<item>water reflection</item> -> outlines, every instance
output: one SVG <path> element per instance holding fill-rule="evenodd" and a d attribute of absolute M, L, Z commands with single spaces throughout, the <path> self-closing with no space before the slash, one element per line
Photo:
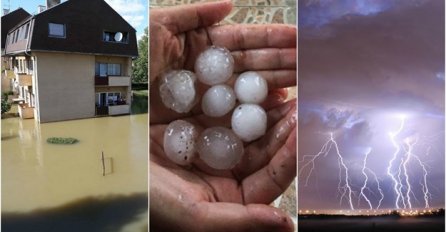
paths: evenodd
<path fill-rule="evenodd" d="M 140 193 L 147 194 L 147 168 L 148 164 L 147 135 L 147 114 L 125 116 L 96 118 L 53 123 L 37 124 L 32 120 L 21 120 L 17 118 L 2 119 L 2 213 L 26 213 L 37 209 L 57 207 L 83 198 L 116 195 L 124 195 Z M 45 143 L 48 137 L 73 137 L 79 139 L 79 143 L 72 145 L 57 145 Z M 102 176 L 102 168 L 101 155 L 103 151 L 105 157 L 113 161 L 112 173 Z"/>

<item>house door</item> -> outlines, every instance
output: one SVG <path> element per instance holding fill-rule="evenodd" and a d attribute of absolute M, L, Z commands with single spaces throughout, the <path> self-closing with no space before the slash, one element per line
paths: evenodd
<path fill-rule="evenodd" d="M 108 115 L 108 108 L 107 97 L 107 93 L 96 93 L 96 115 Z"/>

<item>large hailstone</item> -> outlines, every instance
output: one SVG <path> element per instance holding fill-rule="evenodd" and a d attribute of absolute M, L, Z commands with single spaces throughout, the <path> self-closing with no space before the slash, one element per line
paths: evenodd
<path fill-rule="evenodd" d="M 215 85 L 206 91 L 202 98 L 202 109 L 205 114 L 212 117 L 220 117 L 226 114 L 234 108 L 236 101 L 235 93 L 229 86 L 225 85 Z"/>
<path fill-rule="evenodd" d="M 163 75 L 160 81 L 160 86 L 159 88 L 162 102 L 166 107 L 171 109 L 179 113 L 185 113 L 189 112 L 192 108 L 198 101 L 196 91 L 195 89 L 196 77 L 194 73 L 186 70 L 174 70 L 170 71 Z"/>
<path fill-rule="evenodd" d="M 203 83 L 208 85 L 212 85 L 221 84 L 225 82 L 230 78 L 233 73 L 234 67 L 234 60 L 230 52 L 226 48 L 214 46 L 212 46 L 200 54 L 196 61 L 195 66 L 195 72 L 199 80 Z"/>
<path fill-rule="evenodd" d="M 242 141 L 229 129 L 222 127 L 213 127 L 205 130 L 199 137 L 197 141 L 197 149 L 201 159 L 209 166 L 215 169 L 224 170 L 233 168 L 241 159 L 244 152 L 243 145 Z"/>
<path fill-rule="evenodd" d="M 164 151 L 167 157 L 172 161 L 177 164 L 182 165 L 186 165 L 190 163 L 194 160 L 196 152 L 196 147 L 195 143 L 198 133 L 195 128 L 194 125 L 186 121 L 181 120 L 177 120 L 170 123 L 165 130 L 164 137 Z"/>
<path fill-rule="evenodd" d="M 268 88 L 266 80 L 256 72 L 250 71 L 241 74 L 237 79 L 235 83 L 234 88 L 236 94 L 239 101 L 243 103 L 249 103 L 258 104 L 264 101 L 268 94 Z"/>
<path fill-rule="evenodd" d="M 232 129 L 243 141 L 248 142 L 252 141 L 264 135 L 266 131 L 267 125 L 267 117 L 266 113 L 263 108 L 258 105 L 252 104 L 240 104 L 234 111 L 232 115 L 232 119 L 231 123 L 232 125 Z"/>

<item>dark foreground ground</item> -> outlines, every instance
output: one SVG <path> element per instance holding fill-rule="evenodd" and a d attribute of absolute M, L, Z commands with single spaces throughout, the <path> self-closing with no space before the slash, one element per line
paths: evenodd
<path fill-rule="evenodd" d="M 352 218 L 348 217 L 335 217 L 331 218 L 329 217 L 319 218 L 315 217 L 311 218 L 299 217 L 298 226 L 298 231 L 301 232 L 373 232 L 445 232 L 445 221 L 444 216 L 434 216 L 430 217 L 356 217 Z"/>

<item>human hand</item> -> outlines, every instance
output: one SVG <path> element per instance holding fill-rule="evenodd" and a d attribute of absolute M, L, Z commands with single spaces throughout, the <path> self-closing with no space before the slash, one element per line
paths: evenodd
<path fill-rule="evenodd" d="M 151 62 L 150 73 L 152 82 L 151 86 L 150 165 L 150 204 L 151 230 L 160 231 L 293 231 L 292 221 L 286 214 L 268 205 L 289 186 L 296 174 L 296 113 L 295 100 L 283 104 L 284 93 L 280 88 L 292 86 L 296 84 L 296 30 L 292 27 L 281 25 L 256 26 L 252 25 L 235 25 L 207 27 L 221 20 L 231 9 L 230 1 L 177 7 L 151 11 Z M 195 60 L 199 53 L 212 44 L 226 47 L 231 51 L 235 61 L 235 72 L 254 70 L 262 73 L 272 91 L 263 105 L 268 113 L 268 132 L 261 139 L 245 145 L 245 153 L 241 161 L 234 169 L 226 171 L 217 171 L 210 168 L 198 159 L 189 167 L 178 166 L 166 158 L 163 149 L 163 134 L 168 123 L 179 118 L 189 121 L 201 129 L 217 125 L 229 127 L 230 121 L 228 117 L 210 118 L 202 114 L 199 109 L 195 109 L 188 115 L 175 113 L 162 105 L 157 88 L 157 77 L 166 69 L 184 69 L 193 70 Z M 204 92 L 206 86 L 201 86 L 199 91 Z M 233 83 L 234 78 L 228 82 Z"/>

